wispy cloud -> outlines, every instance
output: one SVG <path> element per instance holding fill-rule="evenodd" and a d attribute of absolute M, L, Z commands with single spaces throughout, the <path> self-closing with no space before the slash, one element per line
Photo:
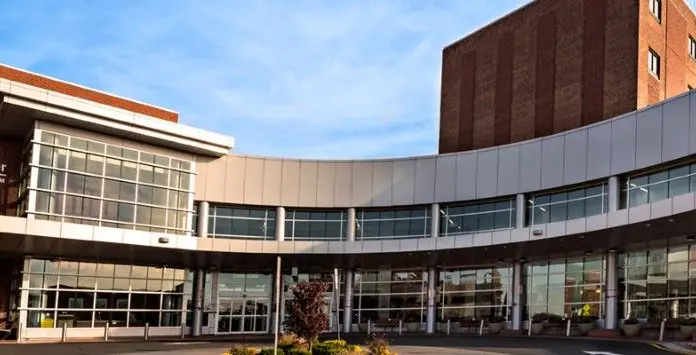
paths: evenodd
<path fill-rule="evenodd" d="M 4 4 L 0 17 L 0 35 L 4 39 L 0 51 L 0 61 L 177 110 L 183 123 L 235 136 L 239 153 L 322 158 L 355 158 L 429 154 L 436 152 L 441 54 L 442 47 L 480 26 L 524 4 L 528 0 L 477 0 L 432 2 L 420 1 L 321 1 L 317 0 L 199 1 L 146 0 L 136 2 L 72 1 L 68 4 L 30 0 Z"/>

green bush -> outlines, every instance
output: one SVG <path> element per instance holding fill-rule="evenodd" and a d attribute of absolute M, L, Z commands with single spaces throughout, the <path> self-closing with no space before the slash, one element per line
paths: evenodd
<path fill-rule="evenodd" d="M 347 343 L 346 340 L 327 340 L 323 342 L 322 343 L 328 346 L 334 347 L 345 348 L 347 347 Z"/>
<path fill-rule="evenodd" d="M 274 349 L 272 348 L 263 348 L 265 349 L 261 349 L 261 351 L 257 354 L 260 355 L 274 355 Z M 278 347 L 277 354 L 278 355 L 285 355 L 283 349 L 279 348 Z"/>
<path fill-rule="evenodd" d="M 310 351 L 302 349 L 296 348 L 291 348 L 284 354 L 289 355 L 312 355 L 312 353 Z"/>
<path fill-rule="evenodd" d="M 340 355 L 346 352 L 347 348 L 346 347 L 346 341 L 341 341 L 336 340 L 334 341 L 328 341 L 320 343 L 315 343 L 312 347 L 312 355 Z"/>
<path fill-rule="evenodd" d="M 255 355 L 260 354 L 258 350 L 254 348 L 242 345 L 234 345 L 229 351 L 229 355 Z"/>

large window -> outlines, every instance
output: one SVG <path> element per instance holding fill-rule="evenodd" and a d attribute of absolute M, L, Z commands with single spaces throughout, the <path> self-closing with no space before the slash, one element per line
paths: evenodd
<path fill-rule="evenodd" d="M 314 240 L 344 240 L 346 233 L 346 213 L 342 210 L 313 210 L 287 209 L 286 213 L 285 240 L 291 241 Z"/>
<path fill-rule="evenodd" d="M 626 178 L 622 191 L 622 206 L 633 207 L 662 200 L 684 194 L 696 191 L 696 164 L 684 164 L 678 166 L 633 176 Z"/>
<path fill-rule="evenodd" d="M 324 294 L 325 307 L 325 311 L 329 318 L 329 326 L 327 330 L 335 329 L 335 324 L 342 324 L 343 320 L 344 292 L 345 292 L 343 275 L 343 271 L 339 270 L 338 275 L 339 289 L 338 296 L 334 290 L 334 271 L 305 273 L 307 272 L 299 272 L 295 275 L 285 273 L 283 277 L 283 290 L 282 299 L 283 315 L 281 321 L 287 319 L 293 297 L 291 287 L 298 282 L 305 281 L 323 281 L 327 286 L 327 290 Z M 335 312 L 338 308 L 338 314 Z M 338 303 L 336 299 L 338 297 Z"/>
<path fill-rule="evenodd" d="M 514 228 L 516 224 L 516 204 L 514 199 L 499 200 L 481 203 L 468 203 L 446 204 L 440 206 L 440 236 L 448 236 L 483 231 Z"/>
<path fill-rule="evenodd" d="M 353 323 L 366 323 L 368 319 L 374 321 L 390 319 L 401 319 L 409 323 L 423 323 L 426 319 L 427 297 L 427 272 L 423 270 L 408 270 L 402 271 L 386 270 L 368 271 L 356 272 L 355 276 L 353 305 L 357 310 L 356 318 Z"/>
<path fill-rule="evenodd" d="M 180 326 L 185 305 L 191 294 L 191 277 L 185 270 L 162 267 L 135 266 L 118 264 L 28 259 L 25 263 L 24 279 L 28 281 L 29 286 L 21 291 L 28 295 L 28 327 L 54 328 L 61 327 L 65 324 L 69 327 L 104 327 L 107 323 L 114 327 L 128 327 L 143 326 L 147 323 L 151 326 Z"/>
<path fill-rule="evenodd" d="M 664 248 L 631 252 L 619 256 L 619 281 L 623 290 L 620 316 L 630 316 L 639 318 L 658 319 L 696 316 L 696 248 L 692 246 L 679 246 L 681 247 Z"/>
<path fill-rule="evenodd" d="M 605 268 L 603 256 L 588 256 L 584 258 L 562 259 L 532 263 L 525 265 L 525 274 L 523 281 L 526 292 L 527 312 L 527 317 L 540 313 L 549 313 L 562 316 L 580 315 L 586 312 L 591 316 L 603 317 L 603 300 L 602 289 Z"/>
<path fill-rule="evenodd" d="M 543 224 L 575 219 L 606 213 L 608 202 L 608 194 L 605 184 L 598 184 L 598 185 L 562 191 L 534 195 L 530 196 L 527 202 L 527 221 L 529 225 Z"/>
<path fill-rule="evenodd" d="M 40 134 L 40 142 L 36 142 L 34 148 L 40 150 L 33 170 L 37 173 L 36 200 L 34 214 L 35 218 L 137 230 L 183 234 L 188 231 L 187 221 L 192 197 L 192 163 L 187 161 L 49 132 L 43 130 Z"/>
<path fill-rule="evenodd" d="M 255 207 L 247 207 L 216 206 L 211 205 L 209 210 L 208 233 L 210 237 L 237 238 L 243 238 L 266 239 L 271 240 L 275 238 L 275 227 L 276 213 L 275 208 Z"/>
<path fill-rule="evenodd" d="M 438 317 L 440 321 L 449 319 L 456 320 L 464 318 L 487 319 L 493 316 L 508 317 L 508 313 L 512 300 L 512 272 L 510 266 L 501 268 L 457 269 L 440 270 L 439 275 L 437 301 Z"/>
<path fill-rule="evenodd" d="M 421 238 L 428 237 L 430 233 L 430 228 L 429 207 L 421 206 L 420 207 L 396 209 L 372 209 L 358 210 L 356 213 L 356 240 L 381 239 L 414 238 Z"/>
<path fill-rule="evenodd" d="M 227 333 L 258 332 L 268 332 L 270 316 L 272 289 L 272 276 L 268 274 L 219 273 L 218 288 L 217 332 L 223 334 Z"/>

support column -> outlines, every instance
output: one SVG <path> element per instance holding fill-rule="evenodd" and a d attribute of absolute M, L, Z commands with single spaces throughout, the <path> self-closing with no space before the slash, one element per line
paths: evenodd
<path fill-rule="evenodd" d="M 285 235 L 285 208 L 281 206 L 276 208 L 275 234 L 275 241 L 284 241 Z"/>
<path fill-rule="evenodd" d="M 193 299 L 194 309 L 192 324 L 191 335 L 195 337 L 201 335 L 203 315 L 204 288 L 205 282 L 205 274 L 204 269 L 200 268 L 195 270 L 194 279 Z"/>
<path fill-rule="evenodd" d="M 616 329 L 618 321 L 618 298 L 617 292 L 618 280 L 617 276 L 618 270 L 618 251 L 612 248 L 607 254 L 607 261 L 605 303 L 605 329 Z"/>
<path fill-rule="evenodd" d="M 526 224 L 526 211 L 525 194 L 516 194 L 516 223 L 515 228 L 524 228 Z"/>
<path fill-rule="evenodd" d="M 435 333 L 436 315 L 436 308 L 435 310 L 436 302 L 435 303 L 436 297 L 435 286 L 437 282 L 436 277 L 436 267 L 428 267 L 428 281 L 427 304 L 426 333 L 431 334 Z"/>
<path fill-rule="evenodd" d="M 209 202 L 205 201 L 200 201 L 198 208 L 198 227 L 197 234 L 199 238 L 208 238 L 209 212 Z"/>
<path fill-rule="evenodd" d="M 431 205 L 431 209 L 430 214 L 431 224 L 430 237 L 434 238 L 439 236 L 440 208 L 438 203 L 435 203 Z"/>
<path fill-rule="evenodd" d="M 344 300 L 343 327 L 343 332 L 347 334 L 351 332 L 352 328 L 352 308 L 353 294 L 354 272 L 353 270 L 345 270 L 344 285 L 345 285 Z"/>
<path fill-rule="evenodd" d="M 274 326 L 272 331 L 275 336 L 274 340 L 275 344 L 275 347 L 277 347 L 280 330 L 280 315 L 281 309 L 280 305 L 281 299 L 281 295 L 283 290 L 281 284 L 282 273 L 281 266 L 282 261 L 280 255 L 278 255 L 275 275 L 274 300 L 274 320 L 273 324 Z"/>
<path fill-rule="evenodd" d="M 347 221 L 346 236 L 345 241 L 349 241 L 350 242 L 355 241 L 356 233 L 356 212 L 355 208 L 351 208 L 353 207 L 347 209 Z"/>
<path fill-rule="evenodd" d="M 208 318 L 208 325 L 210 332 L 209 334 L 215 334 L 217 327 L 218 298 L 219 290 L 219 282 L 220 270 L 215 270 L 210 273 L 211 279 L 211 304 L 212 308 L 209 314 L 207 314 Z"/>
<path fill-rule="evenodd" d="M 619 181 L 617 176 L 610 176 L 608 182 L 607 186 L 608 192 L 607 190 L 608 196 L 608 207 L 609 211 L 604 212 L 614 212 L 619 209 L 620 193 L 621 193 L 619 185 Z"/>
<path fill-rule="evenodd" d="M 518 331 L 522 329 L 522 305 L 521 298 L 523 290 L 522 287 L 522 262 L 516 260 L 513 265 L 513 284 L 512 307 L 512 326 L 513 330 Z"/>

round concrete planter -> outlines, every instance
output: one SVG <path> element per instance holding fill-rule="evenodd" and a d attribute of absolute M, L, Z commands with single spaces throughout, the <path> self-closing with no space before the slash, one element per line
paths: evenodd
<path fill-rule="evenodd" d="M 532 335 L 538 335 L 542 334 L 544 328 L 544 324 L 542 323 L 532 323 L 531 326 L 531 331 Z"/>
<path fill-rule="evenodd" d="M 696 330 L 696 325 L 681 325 L 680 328 L 680 330 L 683 336 L 687 339 L 692 339 L 693 335 Z"/>
<path fill-rule="evenodd" d="M 420 329 L 420 323 L 405 323 L 406 328 L 407 332 L 412 333 L 418 332 Z"/>
<path fill-rule="evenodd" d="M 592 330 L 594 327 L 594 323 L 578 323 L 578 325 L 577 325 L 579 330 L 582 335 L 587 335 L 591 329 Z"/>
<path fill-rule="evenodd" d="M 634 337 L 638 335 L 640 333 L 642 326 L 641 324 L 623 324 L 621 327 L 624 333 L 627 337 Z"/>
<path fill-rule="evenodd" d="M 490 323 L 489 326 L 489 330 L 491 334 L 496 334 L 500 333 L 503 329 L 504 326 L 503 323 Z"/>

